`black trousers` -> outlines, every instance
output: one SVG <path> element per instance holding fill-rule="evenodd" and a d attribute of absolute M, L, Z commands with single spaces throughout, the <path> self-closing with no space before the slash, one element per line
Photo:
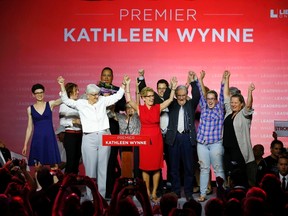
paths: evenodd
<path fill-rule="evenodd" d="M 64 146 L 66 153 L 66 160 L 65 173 L 71 173 L 78 174 L 79 170 L 79 163 L 81 156 L 81 151 L 82 137 L 82 133 L 65 133 L 64 142 Z"/>

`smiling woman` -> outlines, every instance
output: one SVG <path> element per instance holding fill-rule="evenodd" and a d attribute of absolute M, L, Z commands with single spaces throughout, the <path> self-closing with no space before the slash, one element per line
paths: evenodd
<path fill-rule="evenodd" d="M 131 100 L 130 89 L 130 85 L 131 79 L 127 80 L 126 91 L 126 99 L 130 106 L 136 110 L 138 114 L 140 119 L 141 125 L 140 135 L 149 135 L 150 139 L 150 143 L 139 147 L 139 167 L 142 171 L 142 176 L 147 188 L 147 192 L 149 196 L 151 196 L 152 201 L 158 201 L 156 193 L 158 186 L 160 178 L 160 171 L 163 166 L 163 143 L 162 134 L 160 128 L 160 115 L 161 111 L 168 107 L 173 100 L 177 83 L 177 80 L 174 76 L 171 80 L 172 89 L 169 98 L 160 104 L 154 104 L 154 91 L 151 87 L 146 87 L 142 89 L 140 95 L 144 102 L 144 105 L 140 105 L 135 102 Z M 153 184 L 152 192 L 150 189 L 150 174 L 152 174 Z"/>
<path fill-rule="evenodd" d="M 61 98 L 64 104 L 78 111 L 79 115 L 82 125 L 83 134 L 82 141 L 82 156 L 86 175 L 92 178 L 96 178 L 98 186 L 99 192 L 105 198 L 106 186 L 107 168 L 110 151 L 110 146 L 102 146 L 102 134 L 110 134 L 109 125 L 109 121 L 108 117 L 106 113 L 106 108 L 114 104 L 121 99 L 124 93 L 125 84 L 128 77 L 124 76 L 121 88 L 120 87 L 116 94 L 105 96 L 99 96 L 100 89 L 97 85 L 93 84 L 87 85 L 86 89 L 87 99 L 81 99 L 75 100 L 68 98 L 64 83 L 64 79 L 61 75 L 58 79 L 58 82 L 61 88 Z M 87 192 L 89 198 L 92 198 L 91 190 Z"/>
<path fill-rule="evenodd" d="M 230 74 L 228 71 L 224 71 L 221 83 L 219 101 L 217 101 L 218 95 L 216 91 L 212 90 L 208 91 L 205 95 L 205 86 L 203 82 L 205 75 L 205 71 L 201 71 L 199 81 L 197 84 L 201 95 L 200 100 L 201 115 L 200 116 L 200 122 L 197 133 L 197 153 L 199 158 L 200 170 L 200 196 L 197 200 L 201 202 L 205 201 L 208 182 L 209 182 L 210 170 L 211 165 L 212 165 L 216 177 L 220 177 L 225 180 L 224 170 L 222 161 L 223 159 L 224 149 L 222 143 L 223 126 L 225 109 L 224 106 L 224 88 L 227 93 L 229 90 L 229 85 L 228 78 Z"/>
<path fill-rule="evenodd" d="M 28 120 L 25 139 L 22 154 L 26 155 L 27 151 L 28 143 L 31 137 L 32 136 L 28 165 L 33 166 L 35 165 L 34 160 L 38 161 L 44 165 L 52 165 L 57 164 L 61 162 L 58 146 L 55 135 L 52 120 L 52 113 L 53 107 L 60 105 L 61 101 L 60 99 L 47 102 L 44 101 L 44 93 L 45 89 L 42 84 L 34 84 L 31 89 L 33 96 L 36 100 L 35 104 L 30 106 L 27 108 Z M 33 137 L 32 135 L 33 130 Z"/>

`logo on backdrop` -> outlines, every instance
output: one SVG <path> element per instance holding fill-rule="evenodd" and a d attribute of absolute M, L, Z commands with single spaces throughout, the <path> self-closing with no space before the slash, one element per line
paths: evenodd
<path fill-rule="evenodd" d="M 288 9 L 270 9 L 270 18 L 277 19 L 279 19 L 288 18 Z"/>

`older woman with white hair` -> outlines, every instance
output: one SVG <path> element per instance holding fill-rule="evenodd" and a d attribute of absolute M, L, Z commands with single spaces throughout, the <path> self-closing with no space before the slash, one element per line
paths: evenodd
<path fill-rule="evenodd" d="M 61 76 L 57 78 L 61 88 L 61 98 L 64 104 L 74 109 L 78 110 L 82 126 L 83 135 L 82 140 L 82 156 L 86 174 L 88 177 L 97 179 L 98 189 L 100 193 L 103 197 L 105 196 L 106 186 L 107 167 L 110 151 L 110 147 L 106 146 L 102 146 L 102 134 L 110 134 L 109 127 L 109 121 L 106 112 L 106 107 L 107 107 L 115 103 L 123 97 L 126 83 L 128 76 L 124 76 L 121 88 L 116 92 L 118 93 L 108 96 L 99 96 L 100 89 L 97 85 L 93 84 L 87 85 L 86 91 L 87 99 L 79 99 L 76 101 L 68 98 L 65 88 L 64 78 Z M 91 198 L 91 193 L 87 195 Z"/>

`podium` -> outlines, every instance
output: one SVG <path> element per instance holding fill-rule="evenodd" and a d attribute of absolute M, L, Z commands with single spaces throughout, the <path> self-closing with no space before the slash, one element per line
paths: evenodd
<path fill-rule="evenodd" d="M 121 176 L 123 177 L 132 178 L 133 176 L 133 166 L 134 168 L 133 161 L 133 147 L 141 146 L 146 145 L 150 143 L 150 138 L 149 136 L 137 135 L 130 135 L 124 134 L 126 135 L 103 135 L 102 141 L 102 145 L 105 146 L 115 146 L 122 147 L 121 158 L 121 165 L 122 163 L 121 170 Z"/>

